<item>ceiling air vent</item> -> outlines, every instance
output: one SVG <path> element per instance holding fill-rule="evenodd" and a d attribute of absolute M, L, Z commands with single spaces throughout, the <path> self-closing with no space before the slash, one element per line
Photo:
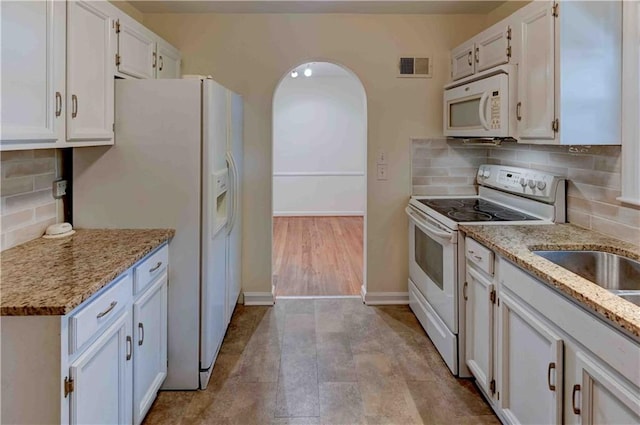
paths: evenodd
<path fill-rule="evenodd" d="M 432 59 L 429 57 L 400 57 L 398 63 L 399 71 L 397 76 L 401 78 L 432 78 Z"/>

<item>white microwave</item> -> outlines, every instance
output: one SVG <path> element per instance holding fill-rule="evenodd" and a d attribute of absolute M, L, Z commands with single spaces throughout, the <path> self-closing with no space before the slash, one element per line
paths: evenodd
<path fill-rule="evenodd" d="M 445 86 L 444 95 L 444 135 L 448 137 L 475 138 L 514 138 L 515 128 L 515 123 L 512 123 L 514 117 L 510 115 L 512 99 L 515 93 L 512 87 L 514 85 L 515 75 L 510 75 L 511 67 L 501 67 L 487 72 L 484 76 L 480 74 Z"/>

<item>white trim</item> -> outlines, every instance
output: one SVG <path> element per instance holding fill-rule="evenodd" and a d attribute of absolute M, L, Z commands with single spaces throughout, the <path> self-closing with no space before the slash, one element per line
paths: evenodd
<path fill-rule="evenodd" d="M 275 302 L 274 297 L 272 292 L 244 292 L 244 306 L 272 306 Z"/>
<path fill-rule="evenodd" d="M 367 292 L 366 287 L 365 289 L 364 284 L 361 288 L 361 295 L 363 300 L 366 305 L 409 305 L 409 292 Z"/>
<path fill-rule="evenodd" d="M 362 171 L 308 171 L 302 171 L 298 172 L 274 172 L 273 175 L 275 177 L 288 177 L 311 176 L 363 176 L 366 174 Z"/>
<path fill-rule="evenodd" d="M 320 295 L 316 296 L 312 295 L 310 296 L 276 296 L 276 302 L 280 299 L 336 299 L 361 299 L 361 295 Z"/>
<path fill-rule="evenodd" d="M 272 216 L 276 217 L 301 216 L 364 216 L 364 211 L 274 211 Z"/>

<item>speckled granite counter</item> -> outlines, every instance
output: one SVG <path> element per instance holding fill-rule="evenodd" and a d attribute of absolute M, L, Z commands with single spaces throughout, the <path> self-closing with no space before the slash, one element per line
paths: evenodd
<path fill-rule="evenodd" d="M 159 245 L 173 237 L 175 231 L 170 229 L 100 230 L 88 230 L 79 229 L 73 236 L 57 239 L 37 239 L 5 251 L 0 254 L 0 315 L 65 315 L 106 285 Z"/>
<path fill-rule="evenodd" d="M 531 273 L 546 283 L 573 298 L 581 304 L 611 321 L 635 336 L 640 338 L 640 307 L 611 293 L 605 289 L 531 252 L 531 250 L 598 250 L 618 254 L 640 261 L 640 246 L 625 242 L 569 224 L 559 224 L 557 225 L 511 225 L 505 226 L 483 225 L 462 225 L 458 227 L 469 236 Z"/>

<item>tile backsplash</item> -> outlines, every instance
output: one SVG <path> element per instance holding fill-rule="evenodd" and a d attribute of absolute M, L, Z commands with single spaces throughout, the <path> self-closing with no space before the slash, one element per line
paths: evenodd
<path fill-rule="evenodd" d="M 567 205 L 568 222 L 635 243 L 640 243 L 640 208 L 621 203 L 615 199 L 620 195 L 621 182 L 620 159 L 621 150 L 619 146 L 547 146 L 506 143 L 499 147 L 477 147 L 465 146 L 461 142 L 438 139 L 415 139 L 412 144 L 412 193 L 416 195 L 434 195 L 476 193 L 474 168 L 483 163 L 501 164 L 549 171 L 568 178 Z"/>
<path fill-rule="evenodd" d="M 0 190 L 1 194 L 0 209 L 0 250 L 4 250 L 39 237 L 43 234 L 48 225 L 63 221 L 62 202 L 52 197 L 52 182 L 60 175 L 61 165 L 61 157 L 55 149 L 41 150 L 8 151 L 0 153 Z"/>

